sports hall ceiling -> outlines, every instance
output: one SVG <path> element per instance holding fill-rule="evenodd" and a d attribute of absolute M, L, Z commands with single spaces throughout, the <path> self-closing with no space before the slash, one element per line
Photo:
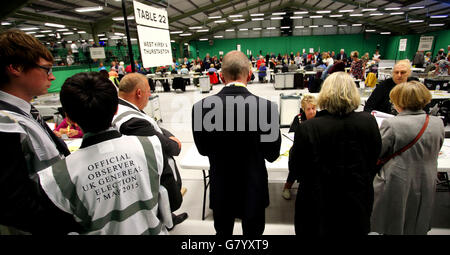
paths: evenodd
<path fill-rule="evenodd" d="M 293 36 L 339 34 L 372 33 L 381 33 L 395 35 L 421 33 L 449 29 L 450 21 L 450 2 L 443 0 L 399 0 L 395 1 L 373 0 L 360 0 L 356 1 L 342 0 L 335 1 L 327 0 L 159 0 L 140 0 L 138 1 L 155 7 L 167 8 L 172 41 L 180 43 L 196 40 L 207 40 L 217 38 L 245 38 L 282 36 L 288 34 Z M 44 42 L 57 41 L 56 33 L 68 40 L 91 39 L 93 34 L 99 34 L 100 39 L 113 38 L 120 39 L 125 36 L 124 24 L 121 0 L 17 0 L 13 1 L 2 1 L 2 7 L 0 11 L 1 30 L 15 27 L 31 33 Z M 132 0 L 127 0 L 125 4 L 132 38 L 137 38 L 136 24 L 130 16 L 133 16 Z M 80 12 L 75 10 L 82 7 L 99 7 L 100 11 Z M 66 26 L 63 31 L 56 31 L 60 28 L 46 26 L 45 23 L 53 23 Z M 284 25 L 286 21 L 292 21 L 288 26 Z"/>

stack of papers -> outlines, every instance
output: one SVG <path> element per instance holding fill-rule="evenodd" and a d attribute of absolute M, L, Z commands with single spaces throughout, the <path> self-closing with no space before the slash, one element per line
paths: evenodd
<path fill-rule="evenodd" d="M 383 119 L 394 117 L 394 115 L 378 111 L 374 110 L 371 113 L 375 118 L 379 127 L 380 127 L 382 123 L 385 120 Z"/>

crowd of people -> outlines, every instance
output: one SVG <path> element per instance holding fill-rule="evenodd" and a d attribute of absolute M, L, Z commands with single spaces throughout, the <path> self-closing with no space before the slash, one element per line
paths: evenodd
<path fill-rule="evenodd" d="M 151 94 L 147 78 L 139 73 L 124 73 L 117 88 L 110 79 L 99 72 L 82 72 L 69 77 L 61 88 L 60 97 L 66 123 L 53 133 L 30 102 L 34 97 L 45 94 L 55 78 L 52 72 L 53 56 L 37 39 L 17 29 L 0 33 L 0 138 L 6 145 L 0 154 L 3 164 L 0 174 L 0 200 L 4 208 L 0 212 L 0 232 L 18 234 L 165 234 L 187 218 L 187 213 L 175 215 L 183 200 L 182 182 L 174 157 L 180 154 L 181 144 L 176 137 L 142 112 Z M 383 234 L 427 234 L 431 227 L 438 154 L 444 140 L 443 121 L 422 111 L 431 99 L 431 94 L 422 83 L 408 80 L 412 67 L 407 59 L 394 66 L 393 78 L 377 88 L 369 100 L 371 107 L 360 113 L 355 111 L 360 104 L 360 95 L 352 75 L 338 71 L 328 75 L 317 98 L 306 96 L 302 102 L 302 113 L 295 118 L 292 128 L 295 134 L 289 157 L 289 175 L 282 197 L 291 198 L 289 190 L 296 180 L 300 184 L 295 203 L 295 231 L 297 235 L 364 234 L 375 232 Z M 221 78 L 225 86 L 217 93 L 195 103 L 192 109 L 192 131 L 195 144 L 200 154 L 208 157 L 210 164 L 210 202 L 217 236 L 232 235 L 235 219 L 241 219 L 244 236 L 263 235 L 265 227 L 265 209 L 270 205 L 266 161 L 273 162 L 279 157 L 281 142 L 278 107 L 275 103 L 252 94 L 246 87 L 252 75 L 249 57 L 239 51 L 230 51 L 220 60 Z M 74 127 L 83 138 L 80 149 L 72 154 L 57 134 Z M 380 126 L 369 112 L 373 109 L 393 110 L 397 116 L 385 120 Z M 214 58 L 207 56 L 203 71 L 215 67 Z M 335 63 L 331 56 L 325 54 L 322 63 Z M 228 109 L 243 109 L 245 115 L 236 114 Z M 336 58 L 336 63 L 346 58 L 342 51 Z M 359 57 L 352 53 L 353 62 Z M 114 62 L 111 69 L 119 70 Z"/>

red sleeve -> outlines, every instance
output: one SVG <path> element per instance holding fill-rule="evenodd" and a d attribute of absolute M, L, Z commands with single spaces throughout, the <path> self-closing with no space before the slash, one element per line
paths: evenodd
<path fill-rule="evenodd" d="M 62 128 L 67 128 L 68 124 L 65 118 L 64 119 L 54 130 L 54 131 L 58 131 Z"/>

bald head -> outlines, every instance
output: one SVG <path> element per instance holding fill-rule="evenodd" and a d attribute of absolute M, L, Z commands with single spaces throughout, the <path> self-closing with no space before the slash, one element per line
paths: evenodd
<path fill-rule="evenodd" d="M 143 74 L 137 73 L 132 73 L 125 75 L 120 82 L 119 87 L 119 93 L 126 94 L 133 93 L 137 88 L 141 88 L 146 84 L 147 80 L 147 79 Z"/>
<path fill-rule="evenodd" d="M 249 61 L 246 55 L 239 51 L 232 51 L 227 53 L 223 59 L 222 68 L 222 75 L 226 82 L 239 81 L 246 81 L 249 76 L 250 70 Z"/>
<path fill-rule="evenodd" d="M 397 84 L 398 84 L 406 82 L 408 77 L 411 75 L 411 63 L 408 59 L 404 59 L 397 62 L 394 67 L 392 73 L 392 78 L 396 85 Z"/>
<path fill-rule="evenodd" d="M 120 82 L 119 87 L 119 97 L 137 106 L 140 110 L 144 109 L 148 102 L 148 100 L 151 94 L 149 85 L 146 77 L 139 73 L 131 73 L 124 76 Z"/>

